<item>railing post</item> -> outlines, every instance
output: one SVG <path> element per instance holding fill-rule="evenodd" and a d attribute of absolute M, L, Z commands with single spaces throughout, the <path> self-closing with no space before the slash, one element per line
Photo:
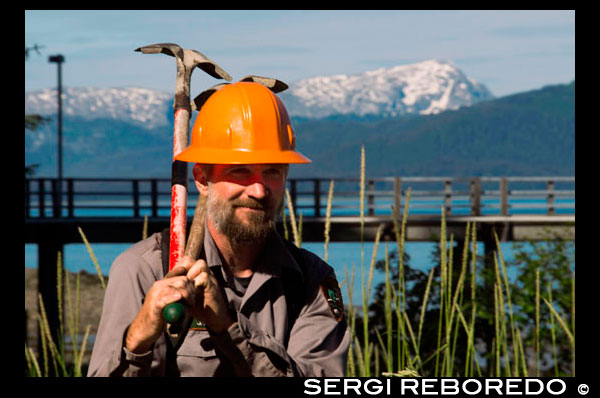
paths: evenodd
<path fill-rule="evenodd" d="M 368 209 L 368 215 L 370 216 L 374 215 L 374 181 L 372 180 L 368 180 L 367 185 L 367 191 L 369 192 L 367 197 Z"/>
<path fill-rule="evenodd" d="M 51 191 L 53 211 L 53 217 L 56 218 L 61 217 L 62 200 L 61 196 L 61 189 L 60 185 L 63 180 L 53 179 L 51 181 Z"/>
<path fill-rule="evenodd" d="M 134 217 L 137 218 L 139 217 L 139 182 L 138 180 L 134 180 L 132 181 L 133 187 L 133 204 L 134 208 L 133 209 L 134 213 Z"/>
<path fill-rule="evenodd" d="M 502 177 L 500 181 L 501 201 L 501 213 L 504 217 L 508 215 L 508 181 L 506 177 Z"/>
<path fill-rule="evenodd" d="M 292 205 L 295 213 L 297 213 L 297 187 L 296 185 L 297 181 L 295 180 L 290 180 L 290 194 L 292 202 Z"/>
<path fill-rule="evenodd" d="M 445 180 L 444 183 L 444 199 L 445 213 L 446 215 L 450 215 L 452 210 L 451 208 L 452 198 L 452 180 Z"/>
<path fill-rule="evenodd" d="M 30 180 L 26 178 L 25 179 L 25 218 L 29 218 L 30 216 Z"/>
<path fill-rule="evenodd" d="M 74 182 L 72 178 L 68 178 L 70 179 L 67 179 L 67 184 L 68 206 L 68 217 L 72 218 L 73 216 L 74 218 Z"/>
<path fill-rule="evenodd" d="M 157 180 L 152 178 L 151 183 L 151 205 L 152 217 L 157 217 L 158 215 L 158 199 L 157 184 Z"/>
<path fill-rule="evenodd" d="M 553 215 L 555 214 L 555 210 L 554 203 L 555 205 L 554 181 L 548 181 L 547 184 L 547 190 L 548 192 L 547 197 L 548 211 L 547 215 Z"/>
<path fill-rule="evenodd" d="M 315 212 L 314 217 L 319 217 L 321 216 L 320 205 L 320 199 L 321 195 L 320 190 L 320 181 L 319 179 L 315 179 L 313 180 L 314 190 L 314 210 Z"/>
<path fill-rule="evenodd" d="M 39 179 L 38 182 L 38 201 L 39 215 L 40 219 L 45 217 L 45 180 L 43 179 Z"/>
<path fill-rule="evenodd" d="M 401 209 L 401 205 L 402 185 L 402 181 L 400 177 L 395 177 L 394 180 L 394 204 L 396 212 L 398 215 L 402 213 Z"/>
<path fill-rule="evenodd" d="M 470 193 L 471 209 L 471 215 L 476 216 L 481 216 L 481 180 L 478 176 L 470 180 L 470 185 L 471 185 L 470 189 L 471 195 Z"/>

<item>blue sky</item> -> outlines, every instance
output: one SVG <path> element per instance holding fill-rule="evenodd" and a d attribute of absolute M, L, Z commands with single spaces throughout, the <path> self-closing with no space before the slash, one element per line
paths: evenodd
<path fill-rule="evenodd" d="M 60 53 L 67 59 L 63 67 L 63 85 L 71 86 L 118 87 L 135 86 L 174 92 L 175 63 L 173 58 L 163 55 L 144 55 L 133 50 L 138 47 L 159 42 L 171 42 L 200 51 L 221 66 L 237 80 L 249 74 L 276 77 L 288 83 L 312 76 L 339 74 L 355 74 L 379 68 L 406 64 L 434 58 L 451 60 L 470 77 L 485 84 L 496 97 L 539 88 L 551 84 L 567 83 L 575 79 L 575 10 L 542 11 L 485 11 L 305 10 L 221 10 L 172 11 L 168 10 L 46 10 L 26 10 L 25 15 L 25 45 L 42 45 L 41 56 L 33 52 L 25 64 L 25 91 L 56 87 L 56 66 L 47 62 L 48 55 Z M 197 69 L 192 76 L 191 90 L 193 95 L 219 82 Z"/>

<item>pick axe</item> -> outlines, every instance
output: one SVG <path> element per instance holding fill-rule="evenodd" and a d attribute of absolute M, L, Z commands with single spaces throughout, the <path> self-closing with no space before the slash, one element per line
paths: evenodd
<path fill-rule="evenodd" d="M 188 255 L 194 259 L 198 259 L 204 240 L 204 228 L 206 212 L 206 199 L 201 195 L 199 195 L 185 251 L 185 255 Z M 164 313 L 164 317 L 173 327 L 168 327 L 168 332 L 171 337 L 177 337 L 180 330 L 179 326 L 184 317 L 185 310 L 182 303 L 179 302 L 166 307 Z M 288 85 L 277 79 L 251 75 L 243 78 L 239 81 L 255 82 L 265 86 L 275 93 L 278 93 L 287 89 Z M 195 111 L 199 111 L 210 96 L 221 88 L 230 83 L 220 83 L 200 93 L 190 104 L 191 110 Z M 174 276 L 178 272 L 168 273 L 166 277 Z"/>
<path fill-rule="evenodd" d="M 191 110 L 190 95 L 190 80 L 193 70 L 198 67 L 213 77 L 219 79 L 232 80 L 231 76 L 215 63 L 200 52 L 190 49 L 184 49 L 173 43 L 159 43 L 138 48 L 134 50 L 147 54 L 161 53 L 172 56 L 176 59 L 177 72 L 175 89 L 174 108 L 174 132 L 171 186 L 171 210 L 170 229 L 169 270 L 172 270 L 184 253 L 187 214 L 187 190 L 188 170 L 187 163 L 175 160 L 175 156 L 188 147 Z M 202 243 L 197 241 L 198 234 L 191 234 L 188 243 L 189 252 L 185 252 L 194 258 L 198 258 Z M 173 311 L 181 313 L 176 317 L 183 315 L 183 305 L 176 303 L 175 305 L 171 304 L 169 310 L 165 309 L 165 314 Z"/>

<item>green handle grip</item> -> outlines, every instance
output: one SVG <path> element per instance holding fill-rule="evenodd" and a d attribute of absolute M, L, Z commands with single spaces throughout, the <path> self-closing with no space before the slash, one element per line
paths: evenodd
<path fill-rule="evenodd" d="M 182 322 L 184 318 L 185 314 L 184 301 L 180 299 L 180 301 L 173 303 L 169 304 L 164 308 L 163 312 L 163 316 L 166 322 L 173 324 L 178 324 Z"/>

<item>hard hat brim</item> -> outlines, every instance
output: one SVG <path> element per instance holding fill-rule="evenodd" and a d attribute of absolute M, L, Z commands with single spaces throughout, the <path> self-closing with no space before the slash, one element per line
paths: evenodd
<path fill-rule="evenodd" d="M 280 151 L 246 151 L 226 149 L 207 149 L 190 146 L 175 156 L 176 160 L 195 163 L 208 164 L 301 164 L 312 163 L 311 160 L 300 153 L 292 150 Z"/>

